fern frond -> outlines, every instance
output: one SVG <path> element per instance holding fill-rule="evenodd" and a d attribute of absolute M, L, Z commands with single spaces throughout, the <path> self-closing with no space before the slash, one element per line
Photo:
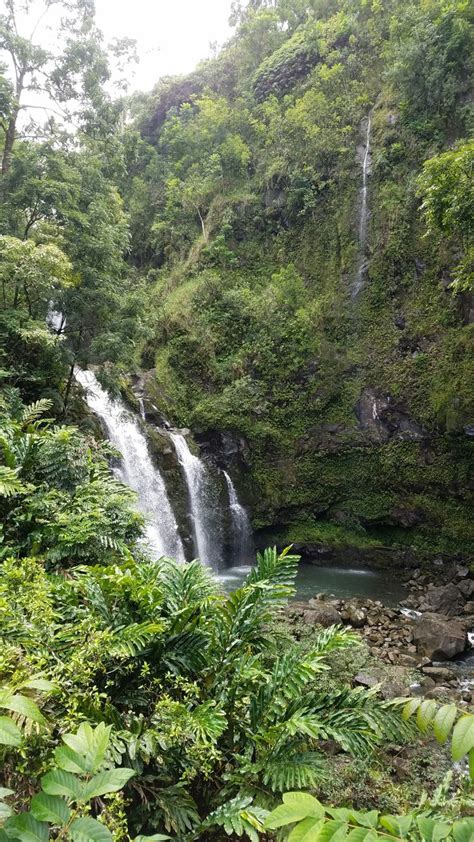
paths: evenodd
<path fill-rule="evenodd" d="M 41 399 L 24 407 L 21 417 L 21 421 L 22 427 L 26 427 L 30 425 L 52 408 L 53 402 L 48 399 Z"/>
<path fill-rule="evenodd" d="M 108 629 L 111 634 L 110 655 L 114 657 L 135 657 L 143 651 L 156 637 L 162 633 L 165 627 L 163 623 L 151 622 L 145 622 L 141 623 L 134 623 L 120 628 Z"/>
<path fill-rule="evenodd" d="M 22 483 L 18 476 L 18 469 L 13 469 L 9 467 L 0 465 L 0 497 L 4 497 L 6 498 L 15 496 L 18 494 L 22 494 L 27 493 L 28 487 Z"/>
<path fill-rule="evenodd" d="M 159 813 L 161 813 L 166 830 L 181 834 L 191 830 L 199 823 L 199 816 L 195 802 L 191 796 L 184 787 L 184 783 L 161 789 L 156 793 L 156 804 Z"/>
<path fill-rule="evenodd" d="M 241 837 L 245 834 L 252 842 L 259 842 L 259 833 L 264 834 L 263 824 L 269 812 L 252 804 L 253 797 L 238 795 L 225 803 L 209 814 L 201 826 L 203 830 L 216 826 L 222 827 L 227 835 Z"/>
<path fill-rule="evenodd" d="M 327 776 L 325 758 L 316 752 L 302 751 L 292 754 L 285 751 L 282 755 L 267 759 L 263 771 L 263 782 L 275 792 L 282 792 L 292 789 L 301 789 L 314 787 Z"/>
<path fill-rule="evenodd" d="M 244 585 L 253 585 L 260 582 L 267 581 L 273 585 L 278 586 L 282 586 L 293 590 L 299 562 L 300 556 L 289 554 L 290 547 L 279 554 L 276 547 L 265 549 L 263 553 L 257 553 L 257 563 L 245 580 Z"/>
<path fill-rule="evenodd" d="M 323 630 L 317 635 L 316 639 L 312 645 L 312 651 L 316 654 L 324 656 L 334 651 L 348 647 L 352 645 L 360 645 L 360 638 L 357 633 L 350 629 L 335 625 Z"/>

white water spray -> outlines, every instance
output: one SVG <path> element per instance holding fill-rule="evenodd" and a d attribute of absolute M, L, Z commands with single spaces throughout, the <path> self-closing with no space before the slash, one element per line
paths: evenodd
<path fill-rule="evenodd" d="M 216 513 L 214 509 L 213 493 L 208 472 L 202 461 L 191 453 L 187 442 L 183 434 L 170 432 L 170 437 L 174 445 L 179 462 L 182 468 L 187 487 L 195 548 L 196 555 L 202 563 L 217 569 L 222 557 L 219 537 L 215 522 Z"/>
<path fill-rule="evenodd" d="M 359 226 L 359 247 L 360 255 L 357 275 L 352 287 L 352 297 L 355 298 L 361 291 L 364 285 L 364 281 L 368 263 L 366 253 L 367 234 L 369 213 L 368 202 L 368 176 L 370 172 L 371 162 L 370 150 L 371 134 L 371 113 L 369 113 L 367 120 L 367 125 L 365 146 L 365 150 L 362 165 L 362 185 L 360 193 L 361 197 L 361 206 Z"/>
<path fill-rule="evenodd" d="M 245 509 L 239 502 L 235 487 L 228 473 L 223 471 L 227 483 L 229 498 L 229 506 L 231 518 L 232 534 L 233 545 L 232 550 L 232 556 L 236 563 L 249 562 L 253 555 L 253 547 L 252 532 L 249 518 Z"/>
<path fill-rule="evenodd" d="M 146 440 L 136 420 L 119 399 L 114 401 L 100 385 L 93 373 L 75 367 L 75 377 L 84 389 L 88 406 L 104 423 L 110 440 L 122 454 L 119 466 L 113 471 L 121 481 L 131 487 L 138 494 L 138 507 L 146 519 L 146 541 L 156 557 L 167 555 L 181 561 L 185 560 L 182 542 L 179 536 L 177 524 L 167 494 L 165 484 L 157 467 L 153 464 L 148 449 Z"/>

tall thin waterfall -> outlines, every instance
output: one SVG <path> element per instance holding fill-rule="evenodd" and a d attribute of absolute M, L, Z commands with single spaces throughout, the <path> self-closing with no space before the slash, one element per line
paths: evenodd
<path fill-rule="evenodd" d="M 368 175 L 370 174 L 371 158 L 370 153 L 371 131 L 371 113 L 368 114 L 367 120 L 367 124 L 364 157 L 362 163 L 362 185 L 360 193 L 361 199 L 361 206 L 359 226 L 359 249 L 360 253 L 359 264 L 356 278 L 352 286 L 352 297 L 355 298 L 363 288 L 365 275 L 367 268 L 367 262 L 366 249 L 369 211 L 368 204 Z"/>
<path fill-rule="evenodd" d="M 235 487 L 228 473 L 223 471 L 227 483 L 229 498 L 229 506 L 231 518 L 233 547 L 233 559 L 235 563 L 249 562 L 253 554 L 253 545 L 252 532 L 249 518 L 245 509 L 239 502 Z"/>
<path fill-rule="evenodd" d="M 185 438 L 182 434 L 170 432 L 170 436 L 175 448 L 178 459 L 183 471 L 188 492 L 191 518 L 195 548 L 195 553 L 202 563 L 216 568 L 221 560 L 221 554 L 220 538 L 214 521 L 216 516 L 212 489 L 208 472 L 202 461 L 192 454 Z"/>
<path fill-rule="evenodd" d="M 158 469 L 151 460 L 146 441 L 137 421 L 120 400 L 112 400 L 105 390 L 101 387 L 93 373 L 76 367 L 75 378 L 85 390 L 87 403 L 90 408 L 104 423 L 110 440 L 122 454 L 119 466 L 114 470 L 120 480 L 131 487 L 138 494 L 138 507 L 146 519 L 146 528 L 145 532 L 148 545 L 156 556 L 168 555 L 180 561 L 185 560 L 182 542 L 179 536 L 177 524 L 168 498 L 164 482 Z"/>

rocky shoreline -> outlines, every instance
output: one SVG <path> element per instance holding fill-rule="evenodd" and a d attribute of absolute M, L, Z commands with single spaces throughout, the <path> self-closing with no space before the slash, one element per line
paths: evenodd
<path fill-rule="evenodd" d="M 322 592 L 307 602 L 293 602 L 288 606 L 287 615 L 292 626 L 327 627 L 338 623 L 353 628 L 359 633 L 376 665 L 356 675 L 353 683 L 370 687 L 380 683 L 384 698 L 407 695 L 420 695 L 440 700 L 451 699 L 464 705 L 474 701 L 474 576 L 468 567 L 457 566 L 448 570 L 444 569 L 439 577 L 443 584 L 434 584 L 422 569 L 411 570 L 407 584 L 408 596 L 396 607 L 387 607 L 382 601 L 363 598 L 338 599 Z"/>

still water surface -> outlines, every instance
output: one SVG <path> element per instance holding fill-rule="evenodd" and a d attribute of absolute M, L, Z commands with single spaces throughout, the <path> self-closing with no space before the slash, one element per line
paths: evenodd
<path fill-rule="evenodd" d="M 297 591 L 294 599 L 306 600 L 322 592 L 333 594 L 336 598 L 363 597 L 381 601 L 388 606 L 394 606 L 407 594 L 399 577 L 384 570 L 378 571 L 329 566 L 318 566 L 302 562 L 299 567 L 296 583 Z M 218 578 L 226 590 L 230 591 L 238 588 L 251 570 L 251 566 L 237 566 L 220 572 Z"/>

